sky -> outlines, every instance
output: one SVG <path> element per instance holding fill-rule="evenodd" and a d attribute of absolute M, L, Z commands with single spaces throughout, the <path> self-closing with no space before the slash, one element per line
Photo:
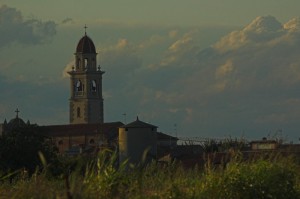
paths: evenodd
<path fill-rule="evenodd" d="M 74 54 L 77 43 L 84 34 L 84 25 L 88 25 L 87 32 L 94 42 L 98 53 L 98 63 L 105 72 L 103 78 L 104 114 L 106 122 L 117 121 L 127 123 L 135 120 L 137 114 L 141 120 L 158 126 L 160 131 L 182 137 L 240 138 L 255 139 L 279 137 L 289 141 L 299 142 L 300 116 L 300 0 L 254 0 L 250 1 L 232 0 L 185 0 L 143 1 L 131 0 L 119 1 L 79 0 L 49 1 L 32 0 L 26 3 L 20 0 L 1 0 L 0 6 L 0 122 L 14 118 L 16 107 L 20 110 L 20 117 L 27 121 L 41 125 L 68 124 L 70 88 L 67 72 L 74 63 Z"/>

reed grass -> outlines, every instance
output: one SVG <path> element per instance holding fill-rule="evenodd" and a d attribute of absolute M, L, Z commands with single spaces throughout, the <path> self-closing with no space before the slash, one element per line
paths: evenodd
<path fill-rule="evenodd" d="M 136 199 L 148 198 L 163 199 L 167 198 L 190 199 L 194 198 L 205 199 L 246 199 L 255 198 L 259 199 L 272 198 L 282 199 L 280 198 L 295 199 L 300 198 L 300 166 L 295 158 L 278 156 L 270 158 L 256 158 L 250 161 L 244 161 L 240 158 L 233 158 L 228 164 L 217 167 L 207 164 L 205 168 L 201 167 L 196 167 L 189 169 L 183 168 L 179 162 L 173 162 L 169 164 L 159 164 L 155 162 L 145 165 L 131 165 L 125 162 L 118 165 L 117 159 L 117 155 L 113 153 L 103 152 L 98 155 L 94 160 L 85 165 L 84 170 L 81 167 L 60 176 L 51 177 L 47 171 L 37 172 L 34 175 L 22 177 L 21 173 L 11 181 L 6 177 L 0 177 L 0 198 L 7 199 L 21 198 L 40 199 L 74 199 L 125 198 Z"/>

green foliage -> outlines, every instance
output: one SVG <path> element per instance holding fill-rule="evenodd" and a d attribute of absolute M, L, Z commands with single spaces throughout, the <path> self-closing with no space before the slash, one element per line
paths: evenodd
<path fill-rule="evenodd" d="M 227 152 L 230 150 L 235 150 L 237 151 L 248 148 L 249 146 L 246 140 L 242 139 L 236 139 L 238 138 L 233 139 L 230 137 L 228 138 L 220 141 L 213 139 L 208 139 L 206 140 L 202 143 L 201 144 L 205 152 L 209 153 L 212 152 Z"/>
<path fill-rule="evenodd" d="M 290 198 L 295 199 L 300 198 L 300 167 L 293 158 L 281 157 L 277 157 L 256 159 L 246 162 L 239 156 L 235 158 L 225 166 L 218 168 L 213 168 L 208 166 L 203 170 L 196 167 L 192 169 L 185 169 L 180 164 L 175 162 L 163 165 L 153 162 L 143 166 L 138 166 L 128 165 L 126 161 L 118 165 L 116 154 L 109 151 L 102 152 L 92 161 L 88 161 L 85 171 L 82 171 L 83 164 L 78 163 L 75 169 L 69 174 L 64 177 L 58 177 L 50 179 L 45 176 L 46 170 L 42 173 L 33 175 L 27 178 L 22 178 L 12 183 L 10 183 L 4 180 L 0 181 L 0 198 L 48 198 L 75 199 L 124 198 L 136 199 L 149 198 L 162 199 L 166 198 L 191 199 L 195 198 L 204 199 L 233 199 L 245 199 Z M 82 159 L 77 161 L 85 161 L 85 158 Z"/>
<path fill-rule="evenodd" d="M 267 198 L 299 198 L 299 189 L 296 188 L 297 185 L 296 180 L 299 176 L 299 166 L 295 170 L 295 164 L 291 161 L 283 158 L 275 160 L 267 160 L 261 159 L 250 162 L 244 162 L 234 161 L 229 163 L 224 170 L 211 172 L 211 170 L 208 171 L 204 179 L 203 190 L 203 194 L 212 198 L 222 198 L 227 199 L 234 198 L 238 199 Z"/>

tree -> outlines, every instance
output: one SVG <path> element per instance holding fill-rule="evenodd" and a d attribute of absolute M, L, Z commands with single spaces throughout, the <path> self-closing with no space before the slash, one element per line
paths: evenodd
<path fill-rule="evenodd" d="M 39 127 L 36 125 L 27 125 L 24 127 L 16 128 L 11 131 L 4 134 L 0 139 L 0 170 L 4 172 L 15 171 L 21 169 L 25 169 L 31 174 L 35 171 L 37 167 L 42 168 L 43 164 L 41 160 L 39 154 L 43 154 L 47 162 L 51 162 L 57 160 L 57 150 L 51 139 L 44 136 L 39 132 Z"/>

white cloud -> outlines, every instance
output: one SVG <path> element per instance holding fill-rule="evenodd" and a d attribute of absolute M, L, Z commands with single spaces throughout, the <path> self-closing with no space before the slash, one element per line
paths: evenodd
<path fill-rule="evenodd" d="M 294 18 L 289 21 L 283 25 L 284 29 L 286 29 L 290 31 L 300 31 L 300 18 L 298 17 L 296 18 Z"/>
<path fill-rule="evenodd" d="M 260 16 L 255 19 L 247 26 L 242 30 L 245 32 L 249 32 L 254 33 L 252 32 L 259 33 L 267 33 L 281 31 L 282 27 L 281 23 L 277 21 L 277 20 L 275 17 L 271 16 Z"/>
<path fill-rule="evenodd" d="M 274 17 L 270 16 L 265 17 L 258 17 L 254 20 L 251 23 L 241 30 L 235 31 L 225 36 L 218 42 L 214 46 L 215 49 L 222 53 L 240 49 L 244 46 L 248 48 L 251 47 L 256 48 L 256 45 L 260 46 L 261 45 L 265 45 L 276 40 L 282 36 L 286 33 L 286 31 L 281 23 L 277 21 Z"/>
<path fill-rule="evenodd" d="M 62 72 L 62 78 L 68 78 L 71 76 L 67 73 L 71 71 L 72 71 L 73 67 L 74 69 L 75 63 L 75 59 L 74 56 L 65 67 Z"/>
<path fill-rule="evenodd" d="M 186 67 L 184 66 L 188 64 L 191 65 L 195 61 L 196 55 L 199 51 L 199 46 L 196 45 L 194 39 L 193 40 L 194 32 L 192 31 L 185 34 L 170 45 L 165 53 L 165 55 L 162 59 L 158 65 L 152 66 L 152 68 L 167 67 L 165 66 L 172 67 Z"/>

